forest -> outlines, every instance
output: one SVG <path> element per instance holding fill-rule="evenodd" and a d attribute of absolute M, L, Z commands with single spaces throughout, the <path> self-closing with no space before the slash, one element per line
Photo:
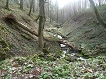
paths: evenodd
<path fill-rule="evenodd" d="M 0 0 L 0 79 L 106 79 L 106 0 Z"/>

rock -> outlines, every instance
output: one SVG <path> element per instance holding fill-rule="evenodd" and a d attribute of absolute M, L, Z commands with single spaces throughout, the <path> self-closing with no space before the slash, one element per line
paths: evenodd
<path fill-rule="evenodd" d="M 66 54 L 65 59 L 66 60 L 72 62 L 76 61 L 77 60 L 76 56 L 71 56 L 70 54 Z"/>
<path fill-rule="evenodd" d="M 58 35 L 57 37 L 60 39 L 62 39 L 62 36 Z"/>
<path fill-rule="evenodd" d="M 29 36 L 25 34 L 21 34 L 22 37 L 28 40 L 31 40 L 32 39 L 31 36 Z"/>
<path fill-rule="evenodd" d="M 59 45 L 62 47 L 66 47 L 66 45 L 62 44 Z"/>
<path fill-rule="evenodd" d="M 82 57 L 79 57 L 78 60 L 85 61 L 86 61 L 86 59 Z"/>

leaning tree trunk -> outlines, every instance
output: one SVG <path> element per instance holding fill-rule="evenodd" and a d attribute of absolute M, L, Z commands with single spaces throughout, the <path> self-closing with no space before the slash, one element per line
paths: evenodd
<path fill-rule="evenodd" d="M 90 3 L 94 11 L 98 21 L 105 27 L 106 27 L 106 23 L 101 17 L 96 7 L 95 6 L 95 5 L 93 0 L 89 0 Z"/>
<path fill-rule="evenodd" d="M 34 2 L 33 4 L 34 0 L 32 0 L 30 4 L 30 8 L 28 16 L 29 15 L 30 17 L 32 9 Z"/>
<path fill-rule="evenodd" d="M 45 23 L 45 17 L 44 4 L 44 0 L 39 0 L 39 10 L 40 8 L 39 13 L 39 22 L 38 35 L 39 47 L 41 50 L 42 50 L 44 46 L 43 37 L 43 31 Z"/>

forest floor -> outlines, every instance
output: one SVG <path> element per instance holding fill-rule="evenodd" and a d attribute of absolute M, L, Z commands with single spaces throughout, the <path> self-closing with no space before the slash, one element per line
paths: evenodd
<path fill-rule="evenodd" d="M 2 0 L 0 2 L 0 60 L 7 58 L 7 59 L 0 62 L 0 79 L 106 79 L 106 39 L 106 31 L 104 27 L 98 22 L 92 10 L 90 9 L 80 13 L 80 12 L 76 15 L 70 18 L 67 22 L 62 25 L 62 28 L 57 28 L 58 24 L 55 22 L 50 23 L 47 19 L 46 22 L 44 32 L 44 37 L 50 39 L 54 40 L 53 42 L 51 41 L 46 41 L 47 47 L 49 53 L 47 55 L 43 55 L 41 51 L 38 50 L 38 40 L 37 36 L 33 35 L 24 29 L 20 28 L 16 29 L 15 27 L 19 27 L 17 25 L 11 24 L 6 24 L 3 20 L 4 17 L 10 14 L 13 14 L 18 22 L 25 26 L 33 32 L 37 33 L 38 29 L 38 22 L 35 22 L 35 18 L 36 19 L 38 15 L 37 11 L 36 13 L 32 13 L 31 16 L 28 16 L 28 13 L 29 9 L 27 8 L 21 11 L 18 4 L 10 3 L 10 10 L 6 10 L 4 7 L 6 1 Z M 95 56 L 91 56 L 86 59 L 80 59 L 81 55 L 74 56 L 63 58 L 60 57 L 63 55 L 63 51 L 61 51 L 61 47 L 59 45 L 55 40 L 58 40 L 58 35 L 59 35 L 67 38 L 63 38 L 66 40 L 71 44 L 77 49 L 82 49 L 83 53 L 89 55 L 93 55 Z M 106 20 L 105 16 L 106 10 L 106 5 L 104 5 L 100 8 L 98 8 L 99 11 L 104 20 Z"/>
<path fill-rule="evenodd" d="M 98 56 L 94 58 L 90 58 L 84 61 L 77 60 L 73 62 L 69 62 L 63 59 L 59 59 L 55 61 L 48 61 L 43 59 L 43 60 L 39 58 L 23 57 L 16 57 L 2 61 L 1 63 L 0 61 L 0 79 L 106 79 L 106 56 L 102 55 L 100 56 Z"/>

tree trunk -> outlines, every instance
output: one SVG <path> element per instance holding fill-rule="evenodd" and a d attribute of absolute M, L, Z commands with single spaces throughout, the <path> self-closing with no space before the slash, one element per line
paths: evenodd
<path fill-rule="evenodd" d="M 33 0 L 33 14 L 35 11 L 35 0 Z"/>
<path fill-rule="evenodd" d="M 50 24 L 52 21 L 51 16 L 52 18 L 51 13 L 52 15 L 51 4 L 51 0 L 49 0 L 49 12 Z"/>
<path fill-rule="evenodd" d="M 50 1 L 48 0 L 48 16 L 50 20 Z"/>
<path fill-rule="evenodd" d="M 58 22 L 58 7 L 59 9 L 58 5 L 58 1 L 57 0 L 55 4 L 56 8 L 56 16 L 57 14 L 56 18 L 57 24 Z"/>
<path fill-rule="evenodd" d="M 20 5 L 19 4 L 19 1 L 18 0 L 14 0 L 16 4 Z"/>
<path fill-rule="evenodd" d="M 98 11 L 97 12 L 97 8 L 96 8 L 93 0 L 89 0 L 90 3 L 95 13 L 97 20 L 105 27 L 106 27 L 106 23 L 101 17 Z"/>
<path fill-rule="evenodd" d="M 45 23 L 45 17 L 44 4 L 44 0 L 39 0 L 39 10 L 40 8 L 39 13 L 39 22 L 38 35 L 39 48 L 42 50 L 44 46 L 43 37 L 43 31 Z"/>
<path fill-rule="evenodd" d="M 30 8 L 28 16 L 29 15 L 30 17 L 32 9 L 34 2 L 33 4 L 34 0 L 32 0 L 30 4 Z"/>
<path fill-rule="evenodd" d="M 101 6 L 101 0 L 97 1 L 99 2 L 99 6 Z"/>
<path fill-rule="evenodd" d="M 6 4 L 5 8 L 8 9 L 9 9 L 9 0 L 6 0 Z"/>
<path fill-rule="evenodd" d="M 23 0 L 20 0 L 20 9 L 24 10 L 23 9 Z"/>
<path fill-rule="evenodd" d="M 87 0 L 85 0 L 84 8 L 86 9 L 87 7 Z"/>
<path fill-rule="evenodd" d="M 27 8 L 29 8 L 29 0 L 27 1 L 25 0 L 25 5 L 26 3 Z"/>

